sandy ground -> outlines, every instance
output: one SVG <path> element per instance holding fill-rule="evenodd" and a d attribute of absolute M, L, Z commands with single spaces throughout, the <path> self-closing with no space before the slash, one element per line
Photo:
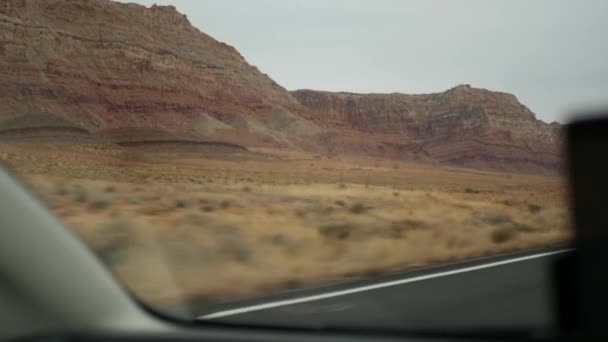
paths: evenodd
<path fill-rule="evenodd" d="M 533 176 L 506 174 L 377 160 L 349 159 L 330 159 L 298 153 L 242 152 L 225 149 L 161 150 L 154 148 L 133 150 L 91 146 L 0 144 L 0 156 L 88 244 L 94 249 L 131 291 L 143 301 L 158 307 L 195 306 L 212 301 L 245 297 L 304 286 L 378 274 L 474 257 L 559 244 L 572 238 L 563 182 L 559 176 Z"/>

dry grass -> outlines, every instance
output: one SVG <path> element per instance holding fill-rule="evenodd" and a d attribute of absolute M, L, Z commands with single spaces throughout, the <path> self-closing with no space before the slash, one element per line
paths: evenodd
<path fill-rule="evenodd" d="M 82 148 L 4 147 L 10 165 L 27 179 L 56 212 L 80 235 L 139 297 L 156 306 L 193 305 L 224 298 L 242 297 L 300 286 L 371 275 L 492 254 L 546 246 L 567 241 L 571 235 L 561 179 L 556 177 L 526 176 L 362 160 L 333 160 L 282 153 L 267 158 L 223 155 L 161 154 L 126 162 L 116 150 L 98 150 L 93 154 Z"/>

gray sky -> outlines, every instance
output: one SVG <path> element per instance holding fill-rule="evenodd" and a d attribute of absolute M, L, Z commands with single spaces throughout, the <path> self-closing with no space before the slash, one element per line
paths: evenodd
<path fill-rule="evenodd" d="M 247 60 L 289 90 L 307 88 L 333 91 L 426 93 L 443 91 L 458 84 L 467 83 L 473 86 L 513 93 L 544 121 L 564 121 L 567 113 L 608 104 L 608 1 L 602 0 L 462 0 L 458 1 L 436 0 L 130 0 L 148 6 L 155 4 L 172 4 L 202 31 L 237 48 Z"/>

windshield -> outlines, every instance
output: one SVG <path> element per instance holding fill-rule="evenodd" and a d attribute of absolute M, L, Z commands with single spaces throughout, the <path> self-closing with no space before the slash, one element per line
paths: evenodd
<path fill-rule="evenodd" d="M 562 149 L 566 114 L 603 104 L 608 90 L 607 50 L 604 45 L 606 2 L 540 1 L 290 1 L 65 1 L 7 0 L 0 3 L 0 160 L 29 183 L 52 210 L 95 252 L 138 301 L 163 312 L 206 321 L 285 326 L 394 329 L 409 328 L 549 325 L 548 263 L 565 251 L 572 236 Z"/>

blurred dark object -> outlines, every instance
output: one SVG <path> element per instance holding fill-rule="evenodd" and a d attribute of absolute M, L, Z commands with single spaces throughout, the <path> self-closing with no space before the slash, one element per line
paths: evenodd
<path fill-rule="evenodd" d="M 559 317 L 558 321 L 563 332 L 580 336 L 608 336 L 608 326 L 606 320 L 606 311 L 608 307 L 608 270 L 606 269 L 608 256 L 608 112 L 572 122 L 567 129 L 567 153 L 571 194 L 576 235 L 575 241 L 576 253 L 558 263 L 557 281 Z"/>

